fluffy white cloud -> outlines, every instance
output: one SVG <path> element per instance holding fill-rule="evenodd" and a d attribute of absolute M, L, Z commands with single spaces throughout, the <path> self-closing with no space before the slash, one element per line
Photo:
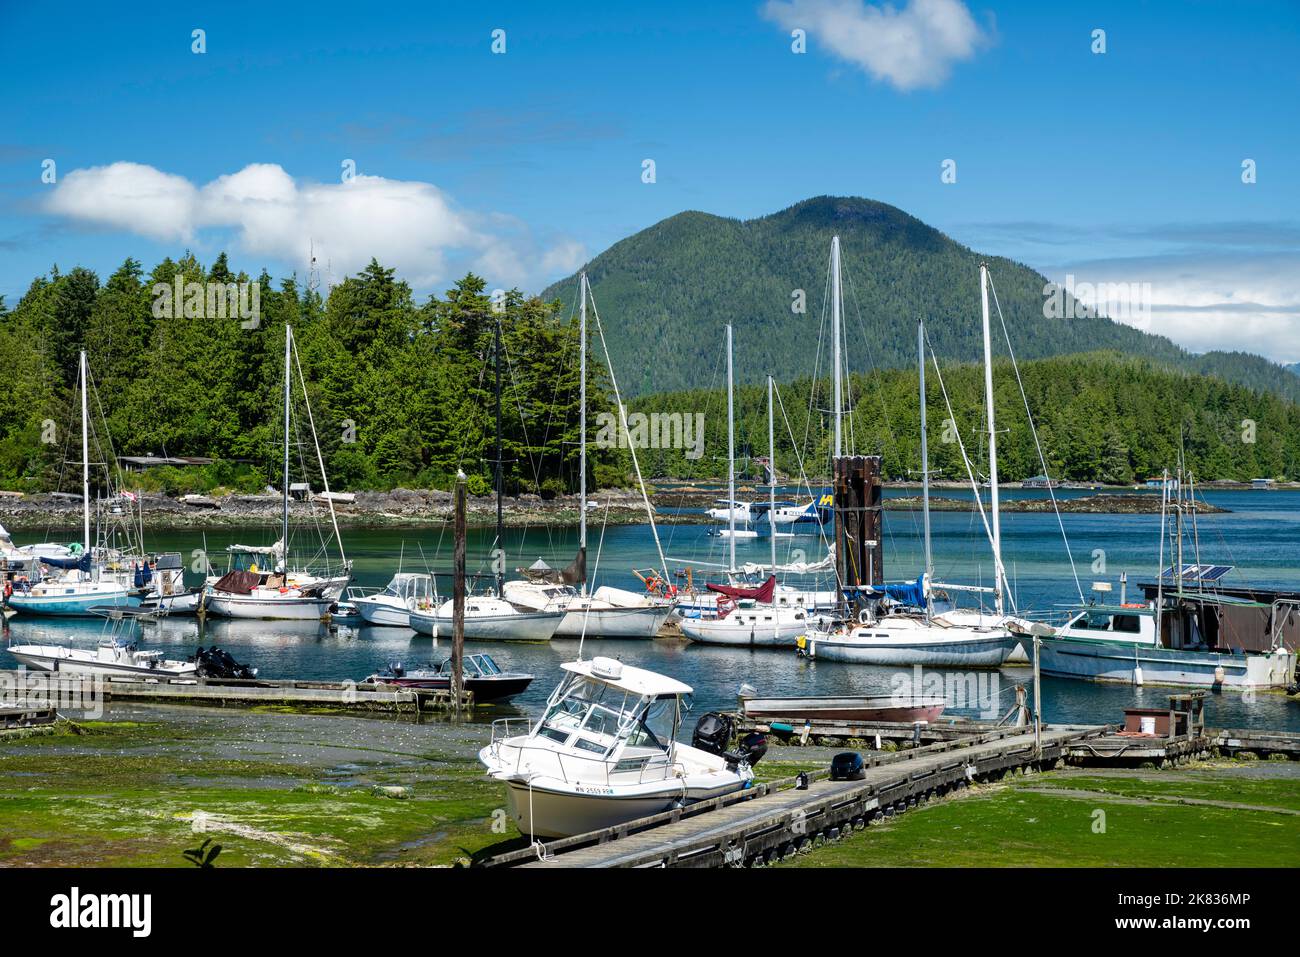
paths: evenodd
<path fill-rule="evenodd" d="M 1117 320 L 1165 337 L 1195 352 L 1220 350 L 1252 352 L 1285 363 L 1300 361 L 1300 289 L 1293 278 L 1300 272 L 1300 252 L 1236 254 L 1221 251 L 1214 254 L 1196 253 L 1088 261 L 1049 270 L 1049 279 L 1064 284 L 1070 275 L 1074 284 L 1122 284 L 1138 291 L 1145 286 L 1146 309 L 1138 315 L 1124 315 L 1122 310 L 1107 309 Z"/>
<path fill-rule="evenodd" d="M 139 164 L 120 161 L 107 166 L 76 170 L 64 176 L 46 202 L 46 210 L 79 222 L 128 231 L 162 241 L 192 242 L 206 230 L 231 230 L 241 250 L 302 270 L 313 251 L 319 264 L 328 263 L 335 276 L 356 272 L 374 257 L 423 289 L 448 279 L 450 260 L 484 269 L 491 284 L 538 290 L 574 258 L 572 242 L 562 241 L 552 249 L 541 249 L 518 225 L 505 233 L 498 229 L 504 218 L 460 210 L 436 185 L 359 174 L 349 181 L 332 184 L 296 180 L 278 164 L 252 164 L 199 187 L 182 177 Z"/>
<path fill-rule="evenodd" d="M 800 28 L 841 59 L 853 64 L 876 79 L 885 81 L 904 91 L 942 85 L 954 63 L 970 59 L 987 38 L 961 0 L 910 0 L 900 8 L 886 3 L 876 7 L 861 0 L 768 0 L 762 13 L 788 30 Z"/>

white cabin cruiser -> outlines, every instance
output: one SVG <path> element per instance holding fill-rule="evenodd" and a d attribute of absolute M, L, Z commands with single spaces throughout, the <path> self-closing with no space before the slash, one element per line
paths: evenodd
<path fill-rule="evenodd" d="M 544 716 L 525 734 L 511 735 L 508 718 L 494 723 L 492 743 L 478 754 L 490 777 L 507 784 L 509 810 L 522 833 L 534 837 L 564 837 L 617 825 L 692 802 L 717 797 L 749 787 L 753 779 L 750 758 L 756 763 L 763 751 L 756 749 L 751 755 L 727 753 L 725 735 L 707 736 L 700 733 L 713 714 L 703 718 L 696 732 L 697 743 L 710 745 L 711 750 L 675 741 L 692 692 L 691 687 L 669 677 L 600 657 L 593 660 L 563 663 L 564 678 L 550 696 Z"/>
<path fill-rule="evenodd" d="M 474 596 L 465 597 L 464 620 L 464 636 L 466 640 L 547 642 L 552 636 L 567 613 L 562 611 L 522 612 L 506 601 L 491 595 Z M 453 600 L 449 599 L 438 606 L 416 607 L 409 611 L 409 626 L 418 633 L 435 637 L 450 637 L 453 626 Z"/>
<path fill-rule="evenodd" d="M 384 590 L 377 592 L 359 588 L 349 588 L 347 593 L 351 604 L 365 623 L 373 625 L 400 627 L 410 627 L 410 613 L 413 608 L 429 602 L 433 593 L 432 576 L 428 574 L 397 572 Z"/>

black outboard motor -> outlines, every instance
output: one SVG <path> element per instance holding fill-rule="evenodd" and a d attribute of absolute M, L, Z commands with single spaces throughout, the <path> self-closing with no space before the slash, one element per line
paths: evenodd
<path fill-rule="evenodd" d="M 697 723 L 692 739 L 692 747 L 720 756 L 725 756 L 730 740 L 734 733 L 734 721 L 730 716 L 716 712 L 711 712 L 702 716 Z"/>
<path fill-rule="evenodd" d="M 861 754 L 857 752 L 844 752 L 836 755 L 832 760 L 830 768 L 830 779 L 834 781 L 861 780 L 865 777 L 865 764 Z"/>
<path fill-rule="evenodd" d="M 760 732 L 751 732 L 740 741 L 739 753 L 752 769 L 764 756 L 768 748 L 766 736 Z"/>

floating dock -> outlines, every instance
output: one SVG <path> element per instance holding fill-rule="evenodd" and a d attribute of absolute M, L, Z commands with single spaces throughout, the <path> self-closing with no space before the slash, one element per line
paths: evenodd
<path fill-rule="evenodd" d="M 426 712 L 455 710 L 456 704 L 450 691 L 400 688 L 395 686 L 322 681 L 217 679 L 205 678 L 160 680 L 131 677 L 109 677 L 96 682 L 80 675 L 9 671 L 10 675 L 30 680 L 35 676 L 42 678 L 41 694 L 52 700 L 91 700 L 91 695 L 99 696 L 105 701 L 132 701 L 202 705 L 220 707 L 252 707 L 261 706 L 416 714 Z M 473 707 L 472 692 L 465 691 L 459 703 L 462 708 Z"/>

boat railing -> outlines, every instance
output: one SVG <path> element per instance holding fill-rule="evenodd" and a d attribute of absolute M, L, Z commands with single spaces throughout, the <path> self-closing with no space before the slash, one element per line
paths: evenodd
<path fill-rule="evenodd" d="M 620 771 L 618 766 L 628 759 L 614 759 L 602 756 L 563 752 L 550 747 L 521 743 L 511 745 L 515 750 L 513 772 L 524 773 L 529 770 L 525 758 L 528 752 L 538 752 L 554 760 L 561 779 L 567 784 L 597 784 L 612 785 L 611 776 L 618 775 L 626 782 L 626 775 L 636 770 L 636 783 L 641 784 L 649 780 L 669 780 L 675 777 L 684 778 L 688 770 L 680 759 L 665 756 L 657 760 L 655 755 L 648 755 L 637 768 L 625 767 Z M 503 719 L 494 720 L 491 746 L 494 756 L 500 759 L 500 744 L 509 736 L 508 722 L 512 720 L 518 725 L 523 719 Z M 498 732 L 497 723 L 502 723 L 502 730 Z"/>

